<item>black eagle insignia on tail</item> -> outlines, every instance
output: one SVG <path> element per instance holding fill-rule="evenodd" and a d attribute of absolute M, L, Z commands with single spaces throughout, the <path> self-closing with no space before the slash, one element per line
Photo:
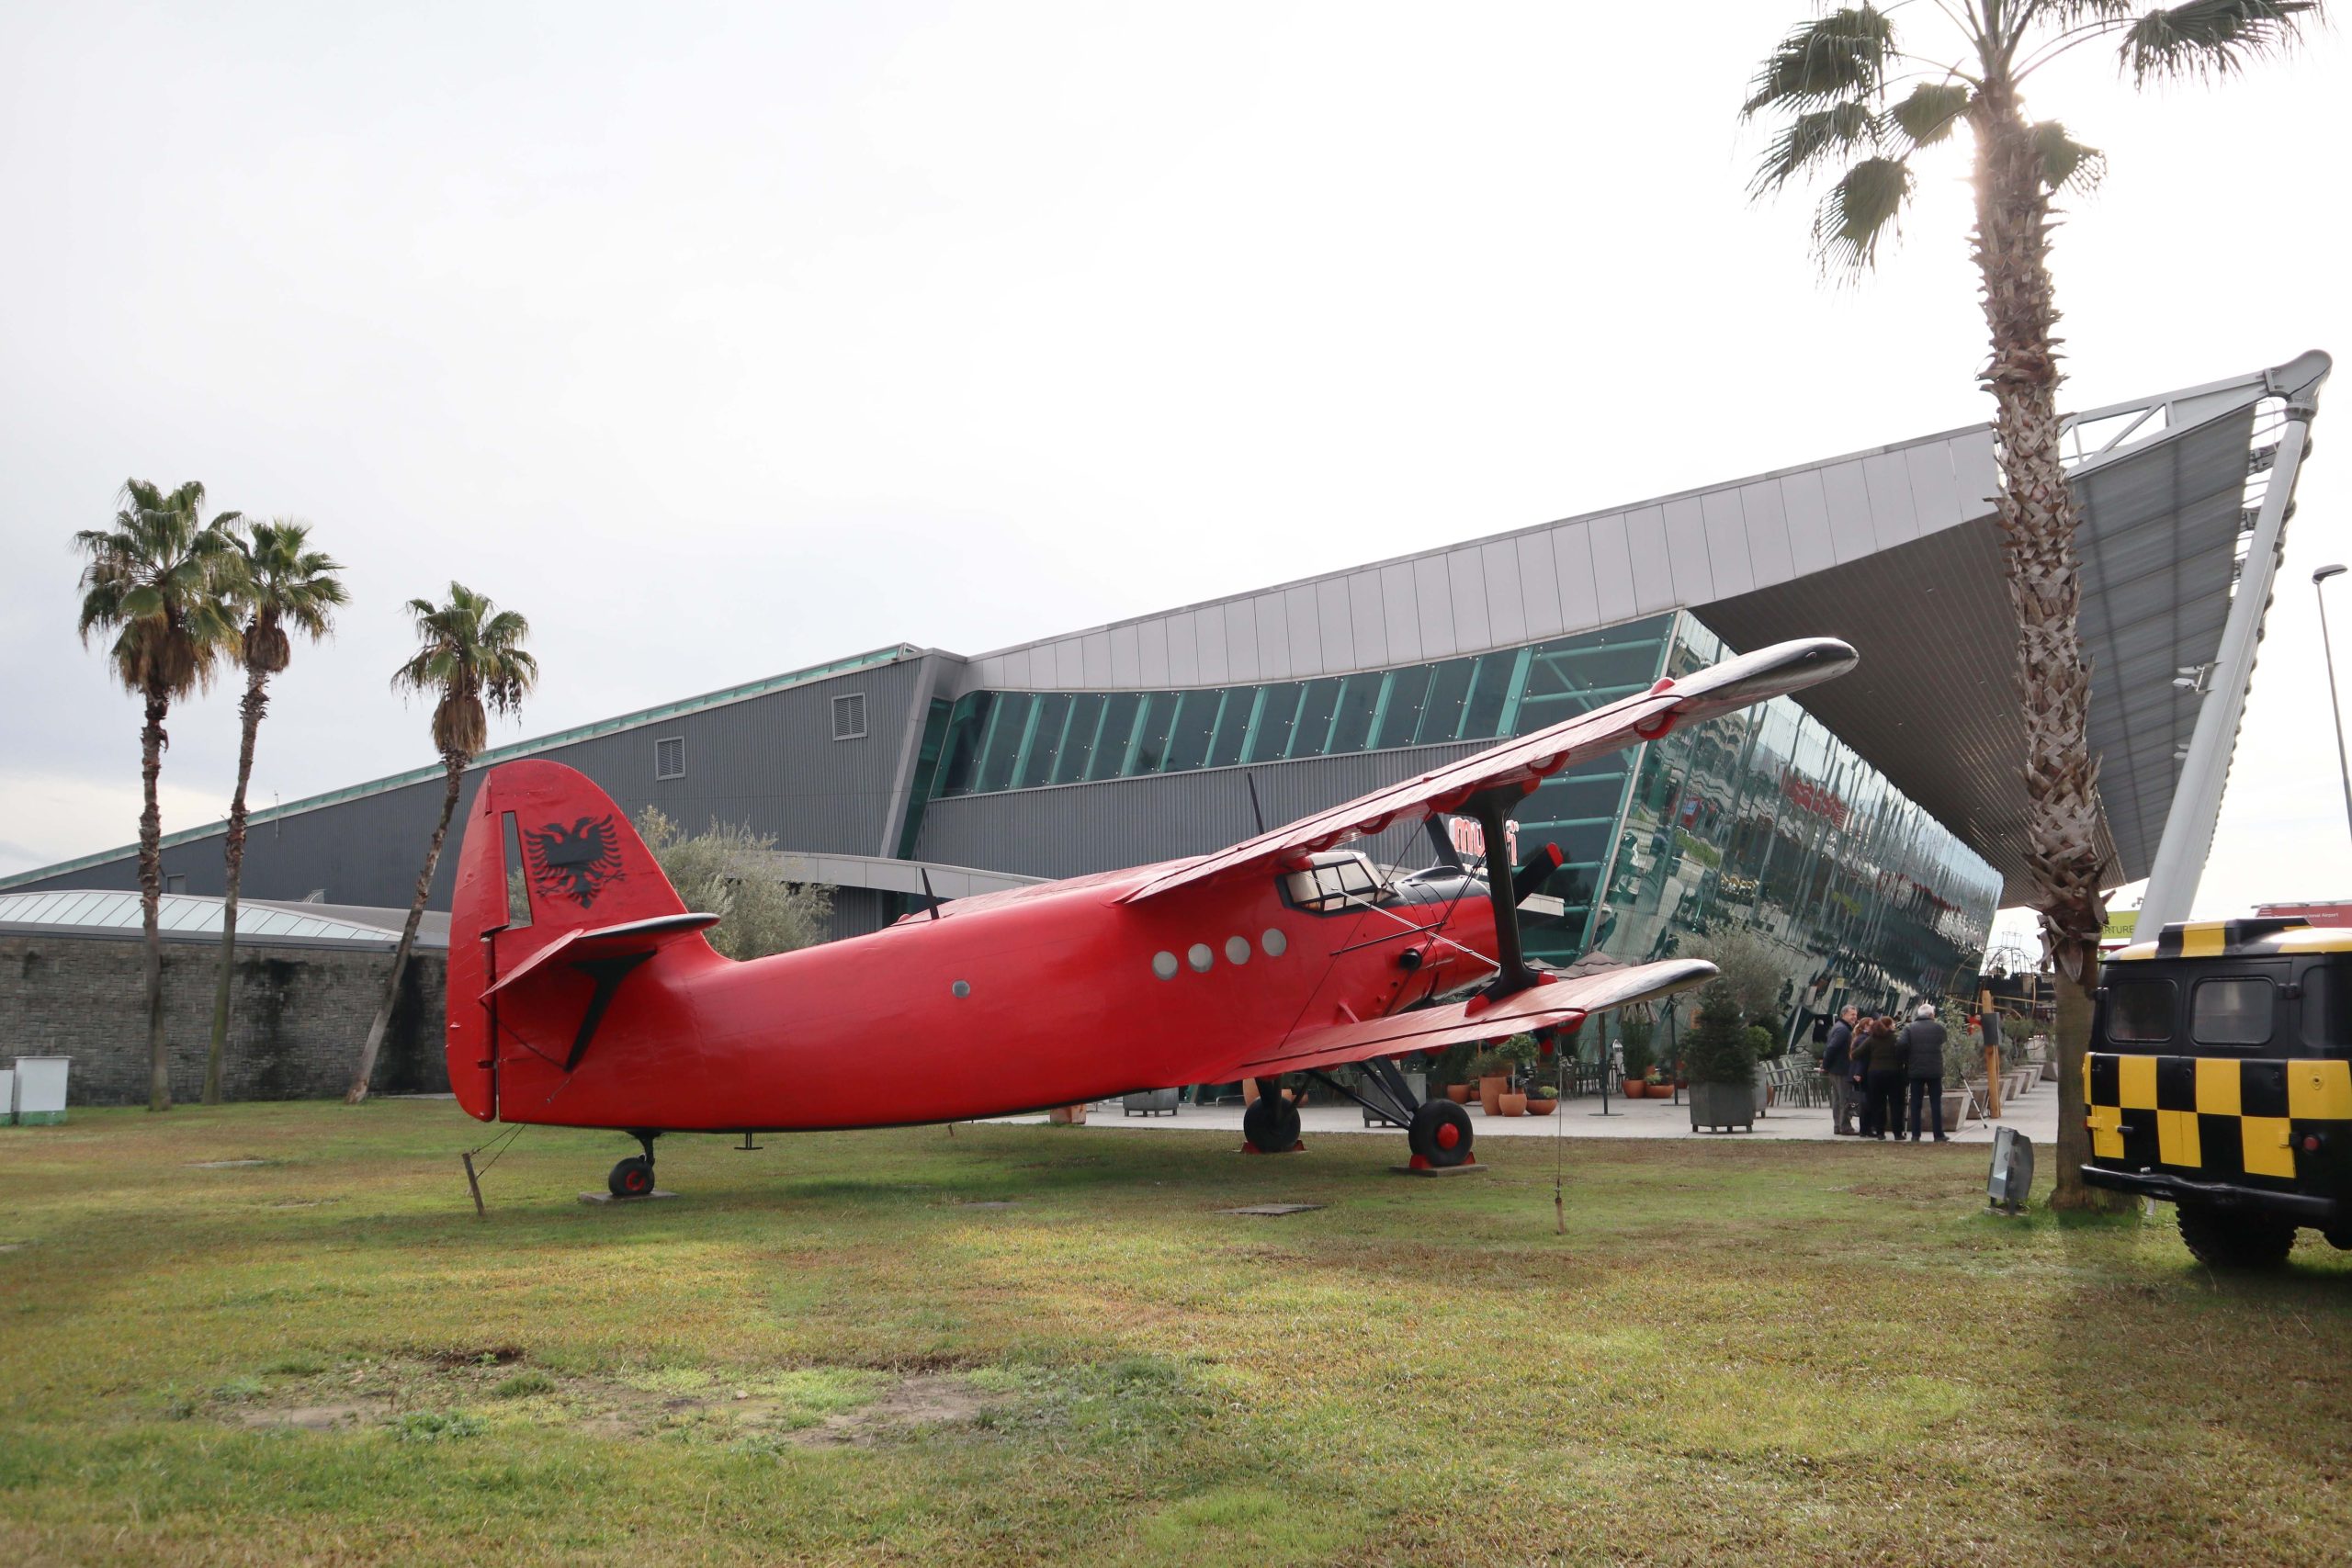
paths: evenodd
<path fill-rule="evenodd" d="M 593 904 L 607 884 L 623 876 L 621 851 L 611 815 L 599 818 L 582 816 L 567 829 L 561 823 L 548 823 L 542 831 L 523 833 L 532 880 L 544 896 L 553 898 L 570 897 L 584 909 Z"/>

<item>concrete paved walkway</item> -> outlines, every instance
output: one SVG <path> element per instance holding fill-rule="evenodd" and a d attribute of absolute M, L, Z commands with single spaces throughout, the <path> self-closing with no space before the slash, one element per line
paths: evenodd
<path fill-rule="evenodd" d="M 1470 1107 L 1477 1137 L 1527 1137 L 1687 1139 L 1734 1142 L 1751 1140 L 1849 1142 L 1834 1136 L 1828 1108 L 1774 1108 L 1756 1122 L 1754 1132 L 1697 1133 L 1690 1127 L 1689 1105 L 1657 1100 L 1623 1100 L 1611 1097 L 1605 1117 L 1596 1098 L 1564 1100 L 1554 1116 L 1509 1118 L 1485 1115 L 1474 1101 Z M 1182 1106 L 1175 1115 L 1124 1115 L 1115 1099 L 1091 1107 L 1086 1127 L 1146 1133 L 1152 1130 L 1226 1131 L 1240 1134 L 1242 1108 Z M 2045 1149 L 2055 1142 L 2057 1086 L 2044 1081 L 2019 1100 L 2005 1101 L 2000 1124 L 2015 1126 Z M 1321 1091 L 1301 1112 L 1303 1137 L 1375 1133 L 1394 1136 L 1394 1127 L 1365 1127 L 1360 1109 Z M 1995 1125 L 1973 1119 L 1964 1127 L 1947 1129 L 1955 1143 L 1991 1144 Z M 1001 1119 L 1009 1122 L 1040 1122 L 1042 1115 Z"/>

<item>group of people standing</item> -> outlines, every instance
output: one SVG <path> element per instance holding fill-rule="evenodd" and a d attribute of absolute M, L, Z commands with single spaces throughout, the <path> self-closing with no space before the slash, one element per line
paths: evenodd
<path fill-rule="evenodd" d="M 1908 1121 L 1911 1141 L 1920 1142 L 1924 1117 L 1932 1117 L 1934 1142 L 1950 1141 L 1943 1126 L 1942 1096 L 1947 1031 L 1938 1020 L 1932 1003 L 1919 1003 L 1913 1019 L 1898 1026 L 1893 1016 L 1863 1017 L 1856 1007 L 1848 1005 L 1830 1027 L 1820 1066 L 1831 1084 L 1835 1134 L 1883 1139 L 1891 1134 L 1899 1142 L 1905 1133 L 1905 1089 L 1908 1086 Z"/>

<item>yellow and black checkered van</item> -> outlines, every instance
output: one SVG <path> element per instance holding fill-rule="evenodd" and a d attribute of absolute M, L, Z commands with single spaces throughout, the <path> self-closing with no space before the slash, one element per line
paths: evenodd
<path fill-rule="evenodd" d="M 2083 1171 L 2089 1183 L 2174 1201 L 2184 1240 L 2199 1258 L 2212 1265 L 2263 1267 L 2283 1261 L 2300 1226 L 2318 1228 L 2336 1246 L 2352 1247 L 2352 930 L 2320 930 L 2295 919 L 2168 924 L 2157 940 L 2124 948 L 2104 965 L 2085 1074 L 2092 1158 Z"/>

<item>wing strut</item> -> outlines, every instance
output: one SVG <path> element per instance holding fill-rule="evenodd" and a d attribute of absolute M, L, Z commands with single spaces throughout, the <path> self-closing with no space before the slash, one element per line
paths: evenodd
<path fill-rule="evenodd" d="M 1537 976 L 1525 964 L 1504 812 L 1524 793 L 1517 787 L 1495 787 L 1479 792 L 1464 803 L 1483 831 L 1486 858 L 1485 876 L 1494 917 L 1498 970 L 1484 994 L 1495 1000 L 1526 988 L 1537 983 Z"/>

